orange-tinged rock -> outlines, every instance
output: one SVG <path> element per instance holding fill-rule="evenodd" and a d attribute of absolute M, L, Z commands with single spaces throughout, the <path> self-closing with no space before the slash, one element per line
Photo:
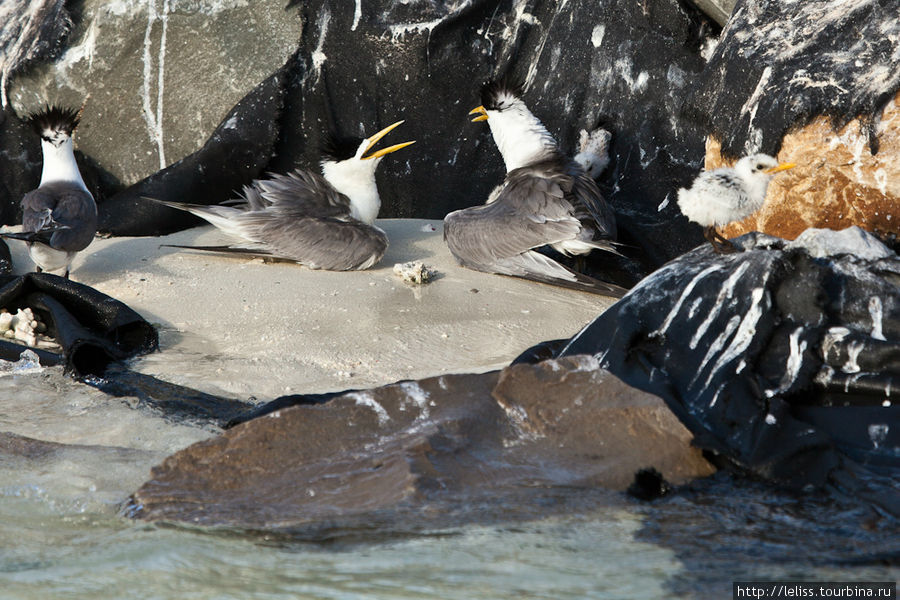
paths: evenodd
<path fill-rule="evenodd" d="M 834 130 L 826 117 L 820 117 L 801 129 L 786 135 L 777 158 L 781 161 L 797 163 L 797 168 L 777 174 L 769 186 L 765 204 L 759 212 L 742 221 L 722 228 L 722 233 L 730 238 L 752 231 L 758 231 L 792 240 L 809 227 L 839 229 L 855 225 L 872 232 L 900 234 L 900 93 L 886 107 L 876 129 L 879 143 L 878 153 L 873 155 L 870 150 L 867 135 L 857 119 L 838 131 Z M 706 166 L 707 170 L 734 163 L 722 159 L 719 141 L 711 137 L 707 139 Z"/>

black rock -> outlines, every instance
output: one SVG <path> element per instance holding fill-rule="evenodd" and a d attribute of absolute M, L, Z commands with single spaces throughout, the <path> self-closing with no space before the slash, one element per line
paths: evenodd
<path fill-rule="evenodd" d="M 585 0 L 572 0 L 564 5 L 544 0 L 530 3 L 525 15 L 511 2 L 472 1 L 456 9 L 441 3 L 402 4 L 385 0 L 364 3 L 358 21 L 351 6 L 339 11 L 323 0 L 304 2 L 301 12 L 307 22 L 293 66 L 278 152 L 268 169 L 280 172 L 299 166 L 317 166 L 321 138 L 330 127 L 343 134 L 369 134 L 400 118 L 407 121 L 397 132 L 418 144 L 383 161 L 377 174 L 382 200 L 381 217 L 440 219 L 453 210 L 483 203 L 504 174 L 501 158 L 485 123 L 470 123 L 467 112 L 478 104 L 481 83 L 506 72 L 528 83 L 524 99 L 568 154 L 575 154 L 580 129 L 592 130 L 600 123 L 613 133 L 612 162 L 599 182 L 617 215 L 624 251 L 648 270 L 702 242 L 699 232 L 687 227 L 673 201 L 660 212 L 657 208 L 700 170 L 706 132 L 679 117 L 679 111 L 704 63 L 699 52 L 703 32 L 714 29 L 700 12 L 677 0 L 652 0 L 641 3 L 619 0 L 601 5 Z M 596 253 L 599 264 L 594 273 L 623 269 L 615 260 Z"/>
<path fill-rule="evenodd" d="M 720 463 L 798 489 L 835 484 L 842 488 L 868 487 L 856 466 L 900 469 L 900 408 L 890 397 L 900 378 L 900 258 L 857 227 L 838 233 L 822 230 L 792 243 L 754 233 L 737 239 L 747 251 L 718 256 L 706 245 L 665 265 L 574 337 L 560 355 L 594 354 L 602 366 L 631 385 L 659 395 L 694 435 L 696 445 L 718 456 Z M 886 492 L 896 510 L 900 505 L 900 490 Z"/>
<path fill-rule="evenodd" d="M 671 486 L 664 478 L 661 473 L 654 468 L 651 467 L 642 469 L 635 473 L 634 482 L 628 487 L 627 492 L 630 496 L 640 500 L 647 501 L 658 499 L 668 494 L 671 490 Z"/>
<path fill-rule="evenodd" d="M 31 348 L 15 341 L 0 340 L 0 360 L 17 361 L 23 351 L 30 349 L 38 355 L 40 363 L 45 366 L 63 364 L 68 372 L 78 377 L 102 374 L 111 363 L 154 351 L 158 346 L 158 337 L 154 327 L 126 305 L 88 286 L 49 273 L 30 273 L 22 276 L 0 275 L 0 305 L 12 312 L 19 308 L 31 308 L 47 324 L 49 334 L 62 349 L 58 352 Z"/>

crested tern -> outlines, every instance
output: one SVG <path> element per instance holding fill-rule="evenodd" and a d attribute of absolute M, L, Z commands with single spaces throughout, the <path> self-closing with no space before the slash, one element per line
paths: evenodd
<path fill-rule="evenodd" d="M 765 154 L 756 154 L 742 158 L 732 167 L 724 167 L 700 173 L 689 189 L 679 188 L 677 201 L 682 213 L 691 221 L 704 227 L 704 236 L 718 253 L 733 252 L 737 250 L 731 242 L 716 231 L 716 227 L 740 220 L 758 211 L 763 205 L 769 183 L 775 174 L 795 167 L 795 163 L 780 163 L 774 158 Z"/>
<path fill-rule="evenodd" d="M 243 198 L 220 205 L 197 205 L 146 198 L 199 216 L 240 242 L 225 246 L 173 246 L 199 250 L 232 253 L 295 262 L 313 269 L 344 271 L 368 269 L 382 259 L 388 245 L 387 235 L 374 224 L 381 205 L 375 177 L 376 168 L 384 156 L 415 143 L 411 140 L 372 152 L 375 144 L 404 121 L 398 121 L 366 139 L 331 137 L 324 147 L 321 164 L 322 176 L 310 170 L 297 169 L 286 174 L 271 174 L 268 178 L 255 180 L 243 188 Z"/>
<path fill-rule="evenodd" d="M 95 237 L 98 222 L 97 207 L 82 178 L 74 156 L 73 135 L 80 119 L 80 110 L 48 106 L 46 108 L 27 117 L 27 121 L 41 138 L 43 162 L 41 178 L 38 188 L 24 195 L 21 202 L 23 213 L 21 233 L 0 233 L 0 236 L 25 241 L 37 272 L 65 269 L 64 276 L 68 279 L 72 261 L 78 252 L 85 249 Z"/>
<path fill-rule="evenodd" d="M 504 161 L 507 173 L 503 182 L 489 197 L 486 204 L 451 212 L 444 218 L 444 238 L 451 252 L 460 264 L 472 269 L 524 278 L 612 296 L 622 296 L 628 290 L 579 274 L 540 252 L 538 248 L 549 246 L 567 256 L 584 255 L 596 249 L 618 254 L 614 246 L 616 227 L 614 214 L 603 198 L 597 186 L 580 165 L 562 154 L 554 138 L 523 102 L 521 87 L 504 81 L 493 81 L 483 86 L 481 92 L 482 105 L 470 111 L 474 122 L 486 120 Z"/>

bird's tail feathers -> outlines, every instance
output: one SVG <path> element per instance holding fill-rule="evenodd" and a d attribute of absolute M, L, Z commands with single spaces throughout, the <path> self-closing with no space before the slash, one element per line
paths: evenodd
<path fill-rule="evenodd" d="M 620 286 L 602 281 L 574 271 L 557 262 L 551 258 L 534 251 L 530 251 L 519 255 L 497 261 L 492 265 L 490 270 L 501 274 L 519 277 L 538 282 L 577 290 L 590 293 L 619 298 L 625 295 L 629 291 Z"/>
<path fill-rule="evenodd" d="M 160 248 L 164 247 L 195 250 L 206 252 L 211 252 L 229 254 L 233 254 L 248 257 L 263 258 L 275 262 L 295 262 L 277 257 L 265 250 L 250 248 L 244 248 L 224 245 L 216 246 L 199 246 L 168 244 L 161 244 Z"/>
<path fill-rule="evenodd" d="M 205 220 L 225 233 L 234 237 L 242 238 L 246 237 L 237 218 L 246 211 L 234 207 L 215 204 L 209 205 L 203 205 L 174 202 L 147 197 L 141 198 L 173 208 L 189 212 Z"/>
<path fill-rule="evenodd" d="M 58 231 L 72 229 L 69 226 L 57 223 L 54 220 L 53 224 L 36 231 L 30 232 L 0 232 L 0 237 L 8 239 L 14 239 L 30 243 L 41 243 L 49 245 L 52 235 Z"/>

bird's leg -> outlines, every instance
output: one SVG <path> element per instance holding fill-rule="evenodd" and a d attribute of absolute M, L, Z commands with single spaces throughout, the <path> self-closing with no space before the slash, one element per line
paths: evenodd
<path fill-rule="evenodd" d="M 728 238 L 726 238 L 713 228 L 713 233 L 716 238 L 721 242 L 722 248 L 722 252 L 726 253 L 738 252 L 738 247 L 733 244 Z"/>
<path fill-rule="evenodd" d="M 736 252 L 737 248 L 733 245 L 731 241 L 723 237 L 716 231 L 714 226 L 710 226 L 705 228 L 704 229 L 704 236 L 710 243 L 716 253 L 724 254 Z"/>
<path fill-rule="evenodd" d="M 35 266 L 35 272 L 38 273 L 42 273 L 43 269 L 39 266 Z"/>
<path fill-rule="evenodd" d="M 68 267 L 65 271 L 64 275 L 64 279 L 67 280 L 69 280 L 69 270 Z"/>

